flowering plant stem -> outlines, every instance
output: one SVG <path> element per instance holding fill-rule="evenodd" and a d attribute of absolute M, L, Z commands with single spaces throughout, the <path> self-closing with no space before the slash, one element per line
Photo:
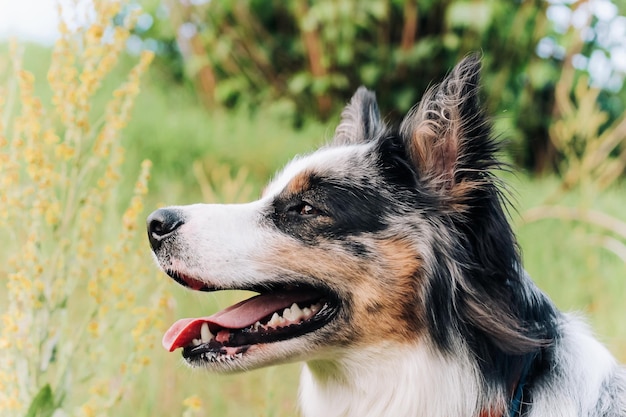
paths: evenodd
<path fill-rule="evenodd" d="M 103 114 L 94 114 L 93 105 L 96 93 L 124 50 L 136 14 L 116 0 L 86 2 L 93 12 L 88 25 L 70 24 L 61 12 L 60 37 L 55 46 L 47 79 L 53 92 L 52 105 L 47 105 L 35 95 L 34 76 L 21 67 L 20 48 L 14 43 L 11 48 L 12 67 L 6 86 L 0 85 L 0 195 L 0 235 L 8 237 L 0 256 L 0 275 L 5 276 L 6 294 L 0 301 L 0 415 L 5 416 L 86 416 L 107 415 L 132 388 L 129 383 L 149 361 L 146 353 L 154 347 L 154 335 L 150 330 L 159 326 L 162 308 L 167 302 L 148 276 L 153 269 L 146 266 L 147 255 L 139 229 L 151 163 L 144 161 L 130 202 L 122 215 L 110 199 L 118 194 L 124 181 L 121 174 L 123 155 L 121 132 L 131 116 L 132 104 L 139 91 L 140 79 L 152 59 L 152 53 L 144 52 L 124 83 L 114 90 Z M 114 24 L 113 17 L 126 14 L 126 20 L 120 25 Z"/>

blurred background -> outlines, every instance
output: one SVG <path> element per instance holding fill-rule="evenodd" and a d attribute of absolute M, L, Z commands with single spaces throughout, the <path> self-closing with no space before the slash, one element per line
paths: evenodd
<path fill-rule="evenodd" d="M 3 416 L 129 415 L 296 416 L 298 364 L 276 367 L 233 376 L 217 376 L 186 370 L 178 354 L 167 354 L 158 343 L 163 332 L 177 317 L 206 315 L 246 296 L 242 294 L 191 294 L 170 281 L 153 266 L 143 227 L 144 217 L 157 206 L 198 202 L 243 202 L 256 198 L 269 177 L 295 155 L 315 149 L 331 137 L 341 109 L 360 84 L 375 90 L 386 122 L 394 125 L 419 100 L 424 90 L 439 80 L 465 55 L 479 50 L 483 56 L 483 97 L 498 135 L 505 143 L 503 156 L 515 169 L 502 175 L 513 191 L 511 219 L 519 236 L 526 269 L 562 309 L 582 312 L 608 348 L 626 363 L 626 185 L 623 180 L 626 166 L 626 0 L 564 0 L 536 1 L 484 0 L 298 0 L 276 1 L 250 0 L 93 0 L 0 0 L 0 230 L 7 238 L 0 250 L 0 278 L 8 287 L 0 299 L 3 326 L 0 341 L 0 409 Z"/>

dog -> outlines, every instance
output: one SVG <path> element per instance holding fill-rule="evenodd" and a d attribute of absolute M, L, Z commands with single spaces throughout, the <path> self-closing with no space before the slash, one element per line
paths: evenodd
<path fill-rule="evenodd" d="M 540 291 L 522 267 L 517 243 L 507 218 L 507 195 L 494 173 L 505 167 L 496 157 L 499 147 L 479 99 L 480 56 L 469 56 L 460 62 L 439 85 L 430 89 L 396 129 L 382 122 L 374 93 L 361 86 L 343 111 L 331 143 L 308 155 L 295 158 L 270 182 L 259 201 L 235 205 L 199 204 L 161 208 L 147 218 L 148 235 L 154 256 L 161 269 L 180 284 L 197 291 L 250 290 L 259 294 L 207 317 L 180 319 L 164 334 L 163 345 L 169 352 L 180 348 L 187 364 L 223 374 L 288 362 L 304 361 L 300 387 L 300 410 L 305 417 L 421 416 L 436 417 L 583 416 L 626 417 L 626 371 L 594 337 L 578 317 L 558 311 L 552 301 Z"/>

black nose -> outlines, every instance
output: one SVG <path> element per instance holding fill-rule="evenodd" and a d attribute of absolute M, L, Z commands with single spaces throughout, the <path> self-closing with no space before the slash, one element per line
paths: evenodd
<path fill-rule="evenodd" d="M 171 235 L 174 231 L 184 224 L 184 220 L 181 214 L 178 210 L 163 208 L 164 209 L 159 209 L 150 214 L 147 219 L 147 231 L 149 240 L 153 250 L 157 250 L 161 245 L 164 239 Z"/>

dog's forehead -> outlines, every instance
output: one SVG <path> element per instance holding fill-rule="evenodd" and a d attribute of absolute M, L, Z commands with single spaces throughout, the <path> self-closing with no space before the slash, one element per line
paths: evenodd
<path fill-rule="evenodd" d="M 334 176 L 353 176 L 358 169 L 365 169 L 365 163 L 371 153 L 373 144 L 369 143 L 355 145 L 339 146 L 322 148 L 311 154 L 297 157 L 290 162 L 268 185 L 265 190 L 263 196 L 266 198 L 278 195 L 295 178 L 303 172 L 312 173 L 327 174 L 332 172 Z"/>

